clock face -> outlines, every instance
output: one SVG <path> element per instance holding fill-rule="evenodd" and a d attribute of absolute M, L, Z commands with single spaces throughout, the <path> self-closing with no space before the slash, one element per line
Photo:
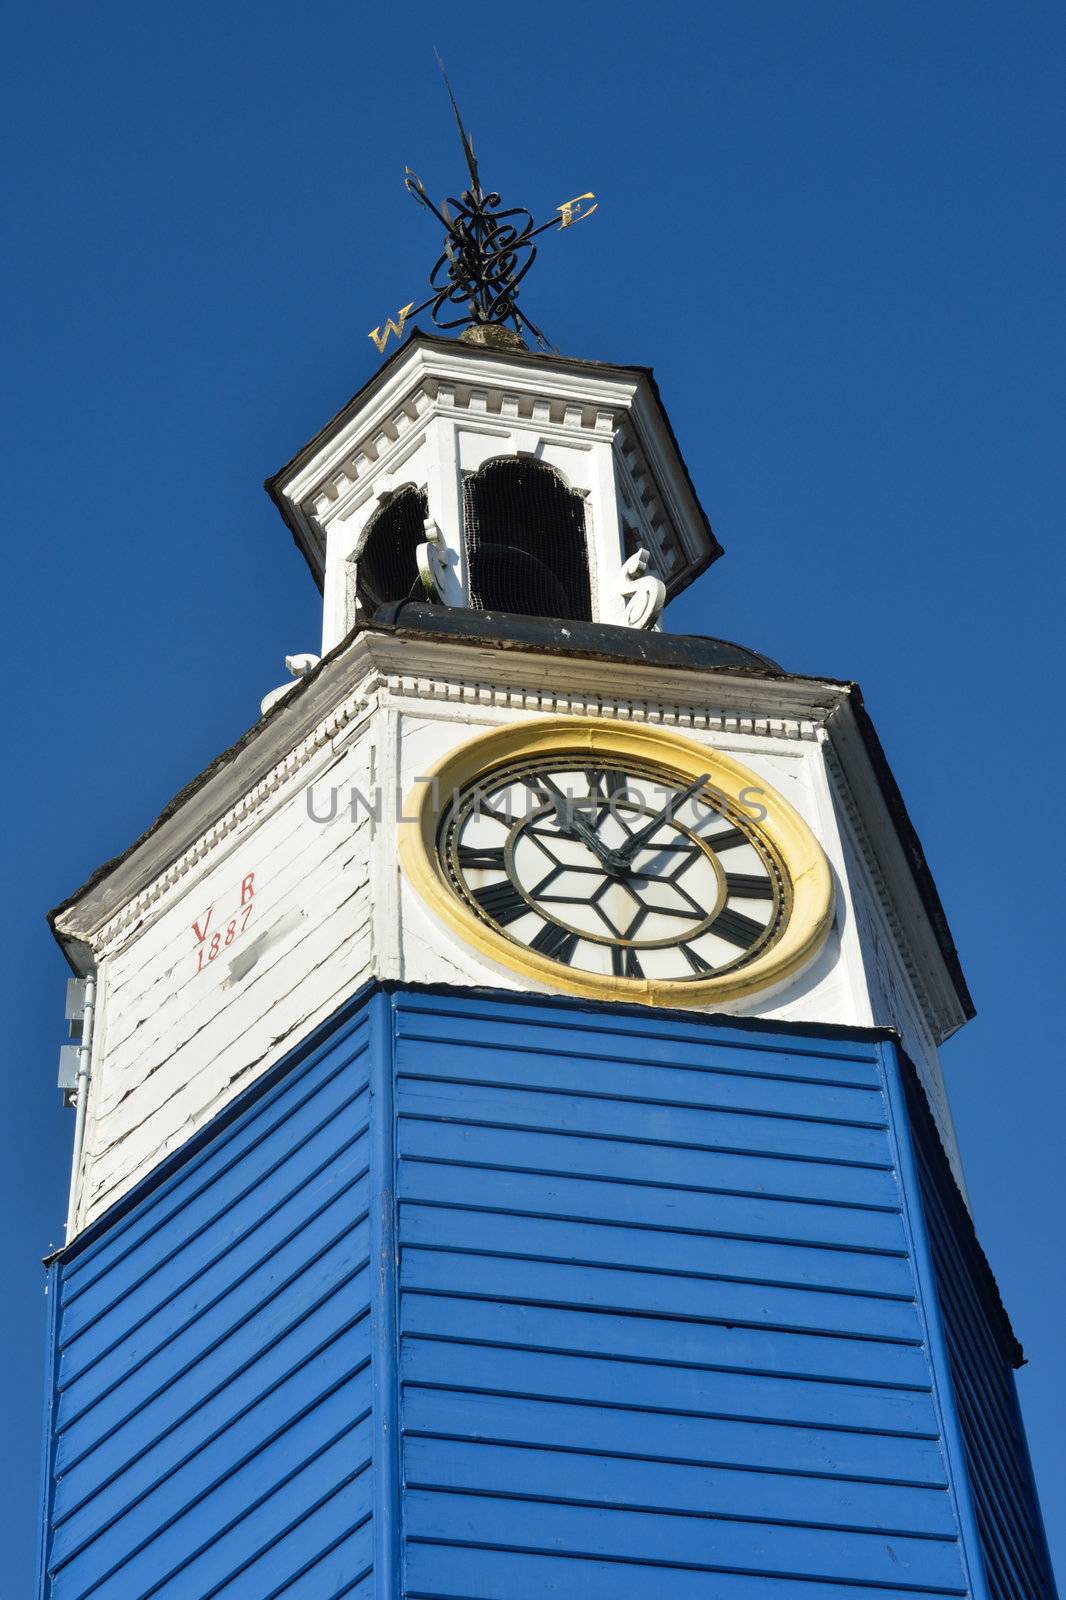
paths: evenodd
<path fill-rule="evenodd" d="M 832 921 L 832 881 L 824 855 L 806 825 L 785 799 L 732 758 L 669 731 L 574 717 L 545 719 L 503 727 L 470 739 L 418 780 L 405 805 L 398 846 L 406 875 L 443 922 L 479 953 L 541 985 L 597 997 L 692 1005 L 730 999 L 779 983 L 818 953 Z"/>
<path fill-rule="evenodd" d="M 752 814 L 714 792 L 709 772 L 693 793 L 694 780 L 665 766 L 635 760 L 591 762 L 576 751 L 523 759 L 482 776 L 457 793 L 442 818 L 435 844 L 440 868 L 473 914 L 498 935 L 573 971 L 624 978 L 691 982 L 734 971 L 756 958 L 781 932 L 789 901 L 789 880 L 783 861 L 755 828 Z"/>

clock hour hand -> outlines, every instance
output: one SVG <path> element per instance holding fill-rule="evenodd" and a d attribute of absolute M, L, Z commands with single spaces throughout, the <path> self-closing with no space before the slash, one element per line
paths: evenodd
<path fill-rule="evenodd" d="M 672 797 L 663 808 L 652 820 L 633 835 L 615 853 L 621 865 L 630 865 L 637 851 L 652 838 L 664 822 L 670 821 L 675 813 L 710 782 L 710 774 L 706 773 L 696 779 L 682 794 Z"/>
<path fill-rule="evenodd" d="M 561 791 L 551 778 L 544 774 L 539 774 L 537 778 L 538 786 L 549 794 L 556 803 L 556 816 L 562 828 L 572 837 L 580 839 L 592 852 L 607 871 L 615 874 L 628 871 L 628 861 L 623 858 L 623 852 L 617 851 L 605 843 L 590 824 L 576 811 L 572 799 Z"/>

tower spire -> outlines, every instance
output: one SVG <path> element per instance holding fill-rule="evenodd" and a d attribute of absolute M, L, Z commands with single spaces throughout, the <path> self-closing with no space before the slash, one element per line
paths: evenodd
<path fill-rule="evenodd" d="M 472 140 L 465 127 L 440 53 L 434 48 L 434 54 L 446 88 L 455 117 L 472 182 L 471 194 L 480 199 L 482 194 L 477 163 Z"/>

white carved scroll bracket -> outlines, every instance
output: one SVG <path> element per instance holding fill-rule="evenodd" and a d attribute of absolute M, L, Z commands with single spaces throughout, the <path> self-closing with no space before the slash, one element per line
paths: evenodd
<path fill-rule="evenodd" d="M 261 714 L 265 714 L 275 704 L 295 689 L 300 681 L 316 668 L 322 658 L 312 653 L 300 653 L 285 656 L 285 664 L 294 681 L 282 685 L 268 693 L 261 702 Z"/>
<path fill-rule="evenodd" d="M 619 591 L 623 604 L 625 625 L 640 629 L 650 629 L 656 625 L 666 600 L 666 587 L 661 579 L 647 571 L 651 558 L 648 549 L 641 548 L 628 557 L 620 569 Z"/>
<path fill-rule="evenodd" d="M 417 546 L 416 557 L 419 575 L 425 596 L 428 601 L 449 606 L 462 606 L 464 602 L 456 569 L 457 553 L 449 548 L 437 523 L 432 517 L 426 517 L 424 525 L 427 540 Z"/>

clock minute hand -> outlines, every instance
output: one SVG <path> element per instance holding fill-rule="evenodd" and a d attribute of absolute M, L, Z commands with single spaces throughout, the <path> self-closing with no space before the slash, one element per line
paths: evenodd
<path fill-rule="evenodd" d="M 620 863 L 630 864 L 637 851 L 656 833 L 663 823 L 671 820 L 676 811 L 710 782 L 710 773 L 705 773 L 696 779 L 681 795 L 671 798 L 659 813 L 648 823 L 629 839 L 614 853 Z"/>

